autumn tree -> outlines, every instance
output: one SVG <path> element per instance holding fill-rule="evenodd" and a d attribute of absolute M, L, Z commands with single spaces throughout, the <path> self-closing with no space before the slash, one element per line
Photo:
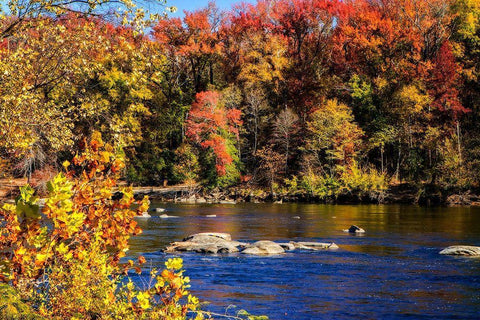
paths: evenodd
<path fill-rule="evenodd" d="M 271 7 L 270 18 L 270 24 L 273 32 L 284 36 L 288 44 L 287 49 L 287 57 L 291 63 L 285 75 L 286 81 L 285 91 L 288 96 L 289 104 L 298 114 L 303 125 L 315 104 L 320 102 L 328 92 L 331 78 L 328 72 L 332 49 L 332 35 L 334 31 L 334 25 L 343 9 L 342 1 L 318 0 L 297 0 L 295 1 L 278 1 Z"/>
<path fill-rule="evenodd" d="M 35 146 L 54 159 L 56 153 L 72 146 L 77 136 L 91 132 L 93 126 L 104 133 L 105 137 L 127 146 L 132 145 L 138 140 L 140 133 L 140 116 L 150 113 L 144 102 L 154 97 L 147 86 L 149 79 L 143 54 L 145 46 L 140 36 L 134 36 L 131 29 L 114 26 L 97 19 L 87 19 L 72 14 L 63 19 L 44 19 L 31 28 L 15 33 L 15 41 L 7 39 L 7 46 L 3 46 L 0 50 L 2 57 L 0 81 L 2 85 L 0 103 L 3 119 L 0 129 L 3 134 L 0 144 L 3 149 L 3 156 L 14 160 L 21 157 Z"/>
<path fill-rule="evenodd" d="M 351 165 L 358 154 L 361 146 L 361 139 L 363 132 L 355 122 L 351 111 L 346 105 L 339 103 L 335 100 L 329 100 L 312 114 L 312 120 L 308 122 L 308 127 L 309 137 L 307 141 L 306 148 L 307 152 L 314 154 L 319 166 L 329 165 L 334 169 L 336 165 L 347 167 Z"/>
<path fill-rule="evenodd" d="M 463 166 L 469 174 L 468 176 L 474 181 L 478 181 L 478 175 L 471 174 L 480 172 L 479 168 L 480 150 L 480 136 L 477 125 L 479 117 L 478 112 L 480 109 L 480 88 L 479 84 L 480 74 L 480 5 L 479 1 L 465 0 L 457 0 L 453 2 L 452 11 L 455 18 L 454 30 L 450 39 L 452 50 L 455 56 L 458 66 L 459 82 L 457 87 L 459 91 L 459 97 L 463 105 L 471 111 L 466 117 L 462 117 L 463 128 L 461 134 L 464 147 L 462 154 L 464 161 Z"/>
<path fill-rule="evenodd" d="M 446 119 L 445 124 L 450 121 L 454 123 L 457 141 L 458 155 L 462 159 L 461 144 L 460 120 L 463 114 L 464 114 L 470 111 L 463 106 L 459 98 L 459 93 L 457 88 L 458 84 L 459 76 L 458 72 L 459 68 L 452 53 L 450 44 L 446 41 L 440 49 L 437 56 L 434 61 L 434 65 L 430 82 L 431 86 L 430 94 L 432 95 L 433 99 L 432 107 L 439 111 L 442 114 L 444 114 Z"/>
<path fill-rule="evenodd" d="M 271 195 L 275 193 L 276 186 L 280 179 L 282 175 L 284 168 L 284 156 L 273 149 L 272 146 L 266 146 L 259 150 L 256 155 L 259 160 L 258 162 L 260 165 L 259 169 L 261 170 L 259 173 L 260 176 L 267 184 L 269 186 Z"/>
<path fill-rule="evenodd" d="M 169 59 L 184 59 L 185 64 L 188 68 L 189 79 L 192 83 L 196 93 L 205 90 L 208 83 L 213 84 L 214 77 L 213 70 L 216 57 L 217 57 L 221 48 L 221 44 L 216 33 L 223 19 L 212 1 L 207 8 L 191 12 L 185 12 L 185 16 L 182 20 L 178 18 L 165 19 L 161 20 L 154 28 L 154 36 L 157 42 L 169 52 Z M 205 73 L 208 69 L 207 81 L 205 81 Z"/>
<path fill-rule="evenodd" d="M 251 86 L 245 89 L 245 102 L 244 123 L 248 133 L 253 136 L 253 143 L 250 144 L 250 148 L 252 156 L 255 156 L 262 138 L 265 135 L 264 130 L 268 121 L 270 108 L 268 104 L 267 96 L 264 90 L 258 87 Z"/>
<path fill-rule="evenodd" d="M 186 134 L 189 140 L 204 151 L 203 158 L 204 172 L 210 183 L 215 186 L 219 184 L 229 184 L 238 179 L 238 169 L 235 161 L 238 160 L 238 154 L 234 144 L 235 138 L 238 134 L 238 130 L 237 126 L 241 123 L 240 118 L 240 111 L 237 109 L 225 109 L 219 92 L 208 91 L 198 93 L 195 101 L 192 105 L 186 124 Z M 214 168 L 213 173 L 210 166 Z"/>
<path fill-rule="evenodd" d="M 273 125 L 273 141 L 276 145 L 278 151 L 280 151 L 284 158 L 284 172 L 287 173 L 289 165 L 289 160 L 295 148 L 294 143 L 299 140 L 297 136 L 299 129 L 299 117 L 291 110 L 287 108 L 287 109 L 281 111 L 279 115 L 275 119 Z"/>

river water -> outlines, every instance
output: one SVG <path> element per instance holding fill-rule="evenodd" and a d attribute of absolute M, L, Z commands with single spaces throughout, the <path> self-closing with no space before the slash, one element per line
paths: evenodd
<path fill-rule="evenodd" d="M 438 255 L 439 250 L 450 245 L 460 244 L 480 246 L 480 208 L 432 208 L 392 205 L 358 205 L 252 204 L 230 205 L 182 205 L 153 203 L 153 207 L 164 207 L 168 215 L 175 215 L 179 218 L 162 219 L 154 212 L 152 218 L 139 220 L 139 224 L 144 230 L 143 234 L 131 240 L 130 258 L 142 253 L 149 262 L 145 272 L 147 278 L 149 267 L 162 267 L 165 260 L 173 255 L 161 253 L 159 249 L 190 234 L 201 232 L 226 232 L 231 234 L 233 239 L 247 242 L 259 240 L 336 242 L 341 249 L 321 252 L 294 251 L 281 256 L 258 257 L 239 254 L 229 255 L 182 254 L 186 275 L 191 278 L 192 292 L 202 300 L 210 303 L 204 308 L 219 313 L 233 314 L 241 308 L 256 314 L 264 314 L 274 319 L 480 319 L 480 259 Z M 365 236 L 354 236 L 341 231 L 353 224 L 363 227 L 366 231 Z"/>

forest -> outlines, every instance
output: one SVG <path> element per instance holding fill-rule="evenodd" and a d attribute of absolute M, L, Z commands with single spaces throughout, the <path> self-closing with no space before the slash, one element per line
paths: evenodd
<path fill-rule="evenodd" d="M 261 0 L 254 4 L 239 3 L 229 11 L 220 11 L 213 1 L 204 9 L 184 13 L 183 19 L 160 14 L 148 17 L 142 10 L 131 19 L 92 13 L 54 1 L 44 1 L 43 6 L 20 6 L 6 11 L 1 20 L 0 67 L 0 171 L 4 178 L 26 176 L 39 186 L 61 169 L 61 163 L 76 154 L 84 138 L 99 131 L 105 141 L 123 148 L 126 158 L 125 180 L 133 185 L 198 184 L 207 189 L 222 189 L 239 185 L 269 189 L 273 192 L 304 192 L 323 198 L 334 197 L 345 192 L 377 192 L 399 183 L 427 184 L 467 189 L 477 186 L 480 172 L 479 84 L 480 68 L 480 4 L 474 0 Z"/>

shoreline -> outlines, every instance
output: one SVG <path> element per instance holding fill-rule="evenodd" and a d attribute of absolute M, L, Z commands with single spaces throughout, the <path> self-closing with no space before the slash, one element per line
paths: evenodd
<path fill-rule="evenodd" d="M 390 186 L 385 192 L 370 195 L 351 193 L 340 195 L 336 198 L 332 197 L 322 198 L 304 193 L 289 194 L 285 193 L 276 193 L 272 194 L 264 189 L 254 189 L 243 186 L 211 191 L 205 190 L 198 187 L 179 186 L 163 187 L 134 187 L 134 192 L 137 197 L 147 195 L 153 200 L 168 202 L 191 204 L 225 204 L 248 203 L 307 203 L 330 204 L 402 204 L 428 206 L 480 206 L 480 190 L 476 188 L 467 189 L 453 188 L 441 188 L 440 186 L 428 185 L 399 184 Z"/>
<path fill-rule="evenodd" d="M 337 197 L 329 197 L 323 198 L 306 193 L 277 193 L 271 194 L 269 190 L 245 185 L 215 190 L 208 190 L 196 185 L 148 186 L 134 186 L 133 190 L 136 197 L 140 198 L 146 194 L 153 200 L 168 202 L 195 204 L 225 204 L 248 203 L 307 203 L 330 204 L 400 204 L 430 206 L 480 206 L 480 188 L 460 188 L 456 187 L 444 188 L 438 185 L 404 183 L 390 186 L 386 191 L 368 194 L 351 192 L 342 194 Z M 7 184 L 0 180 L 0 201 L 10 201 L 18 195 L 18 188 L 25 183 L 24 179 L 9 180 Z M 127 185 L 122 183 L 121 187 Z"/>

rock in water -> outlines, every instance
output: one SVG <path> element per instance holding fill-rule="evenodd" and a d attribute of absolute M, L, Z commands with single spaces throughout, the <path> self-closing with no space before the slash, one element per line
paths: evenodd
<path fill-rule="evenodd" d="M 178 218 L 178 216 L 170 216 L 166 214 L 161 214 L 163 215 L 158 216 L 163 219 L 174 218 Z"/>
<path fill-rule="evenodd" d="M 286 251 L 292 251 L 296 249 L 294 243 L 290 242 L 291 243 L 277 243 Z"/>
<path fill-rule="evenodd" d="M 480 247 L 472 246 L 462 246 L 458 245 L 460 246 L 451 246 L 446 248 L 439 252 L 439 254 L 448 255 L 452 255 L 473 256 L 480 256 Z"/>
<path fill-rule="evenodd" d="M 227 200 L 222 200 L 217 203 L 221 204 L 236 204 L 236 201 L 235 200 L 225 199 Z"/>
<path fill-rule="evenodd" d="M 325 250 L 338 249 L 337 245 L 333 243 L 307 242 L 300 242 L 278 243 L 271 241 L 260 241 L 250 244 L 232 240 L 231 235 L 227 233 L 209 232 L 204 232 L 191 235 L 179 242 L 175 242 L 165 249 L 166 252 L 182 252 L 186 251 L 202 253 L 209 253 L 213 254 L 220 253 L 231 253 L 240 252 L 244 254 L 257 255 L 276 255 L 285 253 L 285 251 L 292 251 L 297 249 L 302 250 Z"/>
<path fill-rule="evenodd" d="M 155 208 L 155 212 L 160 213 L 166 211 L 166 209 L 162 208 Z"/>
<path fill-rule="evenodd" d="M 355 225 L 353 225 L 348 229 L 343 230 L 344 232 L 353 233 L 365 233 L 365 230 Z"/>
<path fill-rule="evenodd" d="M 330 243 L 310 242 L 291 242 L 295 247 L 295 249 L 306 250 L 318 251 L 321 250 L 334 250 L 339 248 L 334 242 Z"/>
<path fill-rule="evenodd" d="M 187 236 L 183 241 L 196 241 L 193 239 L 196 239 L 206 237 L 213 237 L 220 238 L 225 240 L 230 241 L 232 240 L 231 235 L 227 233 L 207 232 L 203 232 L 205 233 L 199 233 Z"/>
<path fill-rule="evenodd" d="M 230 234 L 224 233 L 198 233 L 187 237 L 181 242 L 176 242 L 171 244 L 166 250 L 167 252 L 190 251 L 201 253 L 233 253 L 239 251 L 238 247 L 245 247 L 246 244 L 236 241 L 232 241 Z"/>
<path fill-rule="evenodd" d="M 246 247 L 241 253 L 245 254 L 260 255 L 274 255 L 281 254 L 285 253 L 285 250 L 279 244 L 272 241 L 258 241 Z"/>

